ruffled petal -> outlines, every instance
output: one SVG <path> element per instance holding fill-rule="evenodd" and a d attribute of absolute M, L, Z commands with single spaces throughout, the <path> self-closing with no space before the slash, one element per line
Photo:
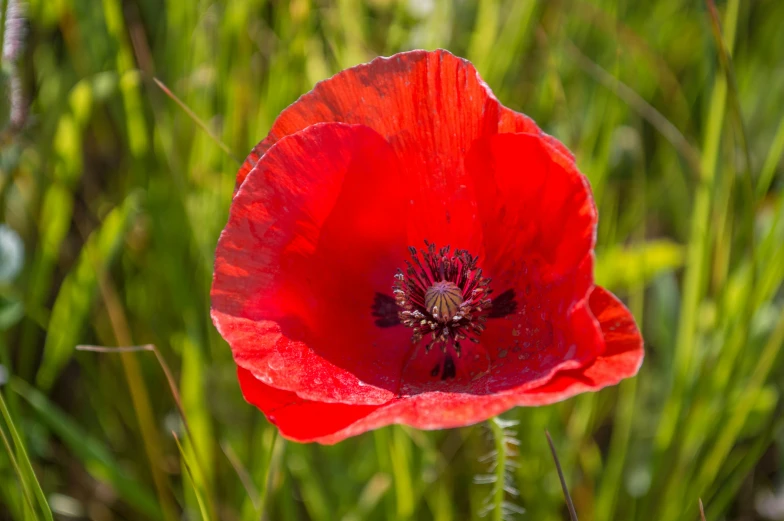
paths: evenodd
<path fill-rule="evenodd" d="M 527 399 L 517 405 L 539 405 L 561 401 L 584 392 L 595 391 L 618 383 L 622 380 L 636 375 L 644 359 L 643 339 L 630 312 L 612 293 L 601 287 L 596 286 L 592 292 L 589 301 L 591 311 L 601 326 L 605 344 L 605 350 L 592 364 L 578 370 L 558 372 L 549 382 L 527 395 Z"/>
<path fill-rule="evenodd" d="M 301 442 L 315 441 L 340 431 L 363 418 L 381 406 L 375 405 L 351 405 L 336 403 L 328 403 L 306 400 L 289 391 L 278 390 L 263 383 L 248 370 L 238 366 L 238 377 L 241 390 L 246 401 L 260 409 L 271 423 L 277 426 L 285 438 Z"/>
<path fill-rule="evenodd" d="M 480 262 L 485 273 L 491 277 L 494 296 L 511 295 L 512 308 L 489 320 L 477 346 L 462 343 L 471 350 L 459 358 L 451 347 L 445 352 L 425 353 L 421 347 L 414 351 L 404 371 L 402 392 L 410 394 L 434 391 L 487 394 L 508 390 L 533 388 L 548 380 L 555 372 L 574 368 L 594 359 L 605 348 L 601 331 L 588 308 L 587 297 L 593 285 L 593 250 L 596 214 L 587 181 L 571 160 L 563 155 L 538 134 L 499 134 L 478 139 L 465 159 L 466 182 L 475 187 L 476 211 L 484 243 L 474 250 L 485 256 Z"/>
<path fill-rule="evenodd" d="M 585 392 L 594 392 L 633 376 L 638 372 L 644 357 L 642 338 L 631 314 L 611 293 L 597 286 L 590 295 L 590 308 L 599 323 L 605 340 L 605 351 L 591 363 L 578 368 L 556 372 L 547 382 L 533 389 L 515 389 L 505 392 L 483 395 L 456 393 L 431 392 L 392 401 L 340 430 L 314 440 L 321 443 L 332 444 L 352 436 L 390 424 L 399 423 L 422 429 L 440 429 L 468 425 L 488 419 L 516 406 L 538 406 L 552 404 Z"/>
<path fill-rule="evenodd" d="M 316 125 L 281 140 L 260 161 L 234 198 L 228 223 L 218 244 L 212 293 L 212 315 L 215 325 L 232 348 L 236 362 L 273 387 L 295 392 L 306 398 L 345 403 L 383 403 L 398 393 L 400 373 L 411 343 L 406 328 L 378 328 L 371 311 L 376 294 L 390 291 L 392 277 L 407 250 L 405 224 L 408 205 L 396 156 L 382 137 L 367 127 L 332 123 Z"/>
<path fill-rule="evenodd" d="M 642 338 L 629 311 L 609 292 L 597 286 L 590 296 L 591 309 L 600 325 L 605 339 L 605 351 L 591 363 L 583 367 L 555 373 L 547 382 L 533 389 L 525 390 L 516 389 L 506 392 L 484 395 L 462 393 L 428 392 L 409 397 L 398 398 L 381 405 L 353 405 L 322 403 L 305 400 L 293 393 L 279 390 L 266 385 L 248 371 L 241 368 L 237 371 L 245 400 L 261 409 L 272 423 L 278 426 L 285 437 L 302 442 L 314 441 L 329 444 L 387 425 L 399 423 L 422 429 L 436 429 L 457 427 L 476 423 L 502 413 L 515 406 L 537 406 L 555 403 L 584 392 L 592 392 L 617 383 L 637 373 L 644 357 Z"/>
<path fill-rule="evenodd" d="M 237 174 L 238 188 L 253 167 L 273 144 L 284 137 L 320 122 L 342 122 L 369 126 L 386 138 L 405 167 L 406 184 L 411 202 L 410 243 L 419 246 L 425 238 L 440 245 L 447 244 L 478 253 L 481 246 L 481 231 L 478 226 L 473 182 L 465 173 L 463 158 L 477 138 L 503 132 L 527 132 L 539 134 L 540 130 L 531 119 L 501 106 L 470 62 L 443 50 L 429 51 L 418 50 L 381 58 L 343 71 L 320 83 L 281 113 L 273 125 L 267 137 L 254 148 Z"/>
<path fill-rule="evenodd" d="M 541 285 L 535 282 L 525 282 L 514 299 L 516 307 L 506 316 L 488 319 L 485 330 L 478 338 L 478 344 L 463 342 L 462 355 L 457 357 L 451 345 L 444 354 L 439 348 L 426 353 L 421 344 L 415 348 L 403 371 L 401 393 L 416 394 L 432 391 L 486 395 L 505 392 L 511 389 L 520 392 L 540 386 L 558 372 L 578 368 L 595 359 L 605 348 L 603 334 L 589 307 L 586 298 L 576 298 L 571 288 L 565 285 Z M 591 263 L 584 261 L 579 270 L 582 277 L 590 278 Z"/>
<path fill-rule="evenodd" d="M 502 106 L 499 117 L 499 122 L 498 133 L 527 133 L 539 135 L 554 149 L 568 160 L 573 160 L 574 156 L 571 152 L 565 145 L 555 138 L 541 131 L 534 121 L 529 117 L 523 114 Z"/>
<path fill-rule="evenodd" d="M 470 62 L 443 50 L 429 51 L 417 50 L 384 57 L 344 70 L 332 77 L 316 84 L 313 90 L 302 96 L 279 115 L 266 138 L 254 148 L 237 174 L 238 187 L 267 150 L 276 142 L 286 136 L 319 122 L 342 122 L 369 126 L 400 147 L 439 148 L 450 143 L 441 143 L 445 138 L 459 147 L 466 138 L 487 120 L 483 112 L 489 109 L 490 130 L 497 128 L 499 105 Z M 421 154 L 426 162 L 429 150 L 423 150 Z"/>
<path fill-rule="evenodd" d="M 483 262 L 486 271 L 493 276 L 496 288 L 503 291 L 504 284 L 512 284 L 514 278 L 528 270 L 535 270 L 540 283 L 547 284 L 560 281 L 577 270 L 586 257 L 591 256 L 594 244 L 597 215 L 587 180 L 577 169 L 573 161 L 567 159 L 536 134 L 501 134 L 477 141 L 466 160 L 467 168 L 476 187 L 478 212 L 483 225 L 486 256 Z M 590 281 L 583 281 L 583 285 L 574 288 L 584 296 L 590 287 Z"/>
<path fill-rule="evenodd" d="M 538 134 L 501 134 L 477 140 L 466 160 L 466 168 L 476 187 L 477 205 L 483 228 L 485 258 L 480 261 L 485 273 L 491 277 L 494 296 L 506 305 L 488 320 L 486 329 L 478 340 L 490 358 L 490 366 L 486 376 L 473 381 L 471 392 L 479 394 L 487 394 L 515 388 L 521 390 L 539 386 L 556 372 L 580 366 L 593 359 L 605 349 L 602 334 L 588 307 L 587 297 L 593 285 L 593 249 L 596 214 L 587 182 L 571 160 L 563 156 Z"/>

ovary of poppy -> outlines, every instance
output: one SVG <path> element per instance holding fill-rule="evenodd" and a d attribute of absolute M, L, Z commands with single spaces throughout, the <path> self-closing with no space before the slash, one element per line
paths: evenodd
<path fill-rule="evenodd" d="M 589 186 L 565 146 L 541 132 L 531 119 L 501 106 L 470 63 L 441 50 L 407 52 L 348 69 L 322 82 L 279 115 L 268 136 L 251 153 L 239 171 L 229 219 L 218 243 L 211 298 L 213 323 L 232 348 L 242 392 L 289 439 L 332 443 L 383 425 L 403 423 L 427 430 L 476 423 L 515 406 L 544 405 L 611 385 L 636 374 L 643 358 L 642 339 L 629 312 L 613 295 L 593 283 L 593 253 L 597 216 Z"/>

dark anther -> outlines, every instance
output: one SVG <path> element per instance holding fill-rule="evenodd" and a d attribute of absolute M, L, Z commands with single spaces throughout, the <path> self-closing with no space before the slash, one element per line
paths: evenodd
<path fill-rule="evenodd" d="M 376 317 L 375 325 L 379 327 L 390 327 L 400 325 L 399 308 L 393 297 L 380 293 L 376 293 L 372 307 L 372 316 Z"/>
<path fill-rule="evenodd" d="M 488 317 L 491 318 L 501 318 L 515 312 L 517 307 L 517 304 L 515 300 L 515 293 L 513 289 L 508 289 L 492 300 L 491 308 Z"/>
<path fill-rule="evenodd" d="M 444 368 L 443 373 L 441 379 L 444 380 L 456 377 L 456 367 L 454 361 L 450 355 L 446 355 L 444 363 Z"/>
<path fill-rule="evenodd" d="M 440 365 L 438 364 L 436 364 L 433 368 L 430 373 L 431 376 L 434 377 L 438 375 L 440 371 Z"/>

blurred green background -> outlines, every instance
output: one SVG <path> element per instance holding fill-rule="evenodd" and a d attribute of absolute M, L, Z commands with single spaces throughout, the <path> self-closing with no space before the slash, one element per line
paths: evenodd
<path fill-rule="evenodd" d="M 490 498 L 503 499 L 506 517 L 544 521 L 569 518 L 543 430 L 551 431 L 581 520 L 697 520 L 700 497 L 708 520 L 784 519 L 784 221 L 784 33 L 782 0 L 720 0 L 714 13 L 700 0 L 641 2 L 634 0 L 400 0 L 231 0 L 4 0 L 0 160 L 0 422 L 0 519 L 253 520 L 436 520 L 501 519 Z M 570 147 L 592 184 L 599 208 L 597 279 L 626 300 L 644 331 L 647 358 L 637 379 L 553 406 L 509 411 L 503 418 L 521 422 L 499 456 L 486 425 L 436 432 L 389 427 L 328 447 L 287 443 L 239 393 L 230 351 L 210 323 L 208 294 L 216 239 L 225 222 L 239 159 L 261 140 L 279 112 L 318 81 L 346 67 L 401 50 L 440 47 L 471 60 L 503 103 L 527 114 Z M 75 350 L 76 345 L 130 346 L 150 344 L 158 351 L 106 353 Z M 164 82 L 228 148 L 228 154 L 152 78 Z M 511 489 L 496 497 L 487 476 L 501 459 Z M 184 429 L 170 384 L 176 386 L 191 436 Z"/>

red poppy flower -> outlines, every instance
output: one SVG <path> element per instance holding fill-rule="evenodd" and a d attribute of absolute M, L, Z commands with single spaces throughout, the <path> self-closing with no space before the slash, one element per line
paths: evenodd
<path fill-rule="evenodd" d="M 501 106 L 470 63 L 443 51 L 412 51 L 348 69 L 318 85 L 283 112 L 240 169 L 229 219 L 218 243 L 212 294 L 212 320 L 232 349 L 243 394 L 289 439 L 330 443 L 385 425 L 401 422 L 422 429 L 454 427 L 481 421 L 513 407 L 549 404 L 586 391 L 594 391 L 636 374 L 643 357 L 642 341 L 631 314 L 611 293 L 593 284 L 593 253 L 597 216 L 588 184 L 565 146 L 541 132 L 531 119 Z"/>

